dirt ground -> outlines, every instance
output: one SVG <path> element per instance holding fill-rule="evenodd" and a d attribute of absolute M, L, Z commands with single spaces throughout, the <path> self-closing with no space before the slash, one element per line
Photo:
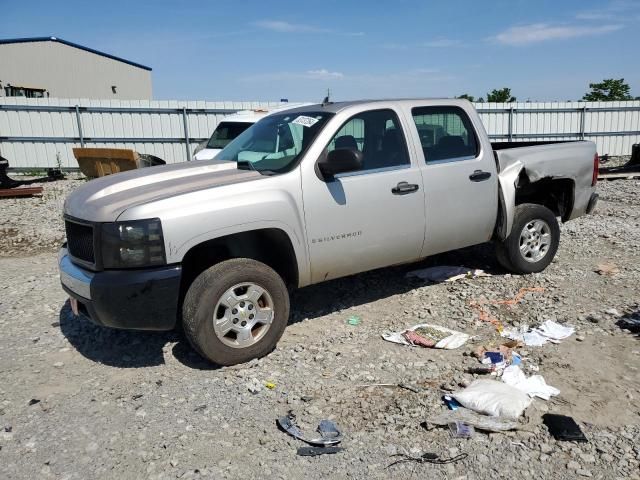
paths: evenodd
<path fill-rule="evenodd" d="M 640 337 L 628 329 L 631 321 L 640 321 L 640 181 L 624 180 L 599 184 L 601 201 L 595 214 L 564 224 L 558 257 L 544 273 L 522 276 L 508 275 L 498 267 L 488 245 L 452 252 L 417 264 L 375 271 L 306 288 L 293 294 L 291 322 L 276 350 L 265 358 L 235 367 L 221 368 L 206 363 L 193 352 L 180 332 L 152 333 L 109 330 L 72 315 L 59 284 L 54 243 L 61 234 L 60 220 L 39 230 L 13 218 L 44 215 L 59 198 L 10 200 L 0 211 L 0 227 L 13 233 L 0 242 L 0 477 L 9 479 L 164 478 L 351 478 L 570 479 L 582 477 L 640 479 Z M 446 411 L 441 396 L 474 380 L 465 370 L 480 363 L 470 353 L 479 345 L 496 345 L 502 341 L 491 324 L 481 321 L 472 302 L 487 301 L 487 311 L 506 326 L 535 325 L 549 319 L 576 327 L 576 333 L 558 344 L 519 348 L 525 373 L 533 373 L 532 367 L 562 393 L 548 401 L 535 399 L 522 418 L 520 429 L 504 433 L 476 433 L 471 439 L 453 439 L 445 428 L 432 428 L 427 419 Z M 343 452 L 313 458 L 296 456 L 296 449 L 304 444 L 278 430 L 275 421 L 292 409 L 302 429 L 311 433 L 322 419 L 332 419 L 344 433 Z M 468 344 L 454 351 L 405 347 L 383 341 L 380 334 L 422 322 L 434 323 L 474 335 Z M 462 265 L 486 270 L 493 276 L 436 284 L 405 277 L 408 271 L 433 265 Z M 588 443 L 554 441 L 540 419 L 547 412 L 571 415 L 586 434 Z M 444 465 L 404 463 L 388 467 L 402 453 L 418 456 L 431 451 L 444 458 L 467 454 L 457 462 Z M 515 306 L 491 305 L 492 301 L 513 298 L 522 288 L 541 287 Z M 410 384 L 417 390 L 366 385 L 381 383 Z M 597 273 L 602 262 L 615 265 L 618 273 Z M 354 314 L 362 320 L 357 326 L 346 322 Z"/>

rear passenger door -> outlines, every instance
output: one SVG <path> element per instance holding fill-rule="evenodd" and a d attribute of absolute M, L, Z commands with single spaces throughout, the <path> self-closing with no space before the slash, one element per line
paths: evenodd
<path fill-rule="evenodd" d="M 425 192 L 426 231 L 422 257 L 488 241 L 493 233 L 498 207 L 498 187 L 493 151 L 489 148 L 483 148 L 470 118 L 462 108 L 454 106 L 427 106 L 412 108 L 411 113 L 422 148 L 425 162 L 422 167 Z"/>

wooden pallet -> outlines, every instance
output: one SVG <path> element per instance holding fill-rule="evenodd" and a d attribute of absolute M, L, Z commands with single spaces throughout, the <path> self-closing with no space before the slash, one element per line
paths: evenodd
<path fill-rule="evenodd" d="M 0 189 L 0 198 L 9 198 L 24 197 L 28 197 L 36 195 L 41 195 L 43 191 L 43 187 L 27 187 L 23 188 Z"/>

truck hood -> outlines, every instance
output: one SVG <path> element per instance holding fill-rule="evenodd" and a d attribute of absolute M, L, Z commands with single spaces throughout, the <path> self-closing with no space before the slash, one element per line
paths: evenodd
<path fill-rule="evenodd" d="M 171 165 L 144 168 L 102 177 L 90 181 L 73 191 L 65 200 L 64 209 L 65 215 L 88 221 L 101 222 L 111 222 L 116 220 L 126 209 L 153 201 L 204 189 L 256 180 L 264 177 L 259 172 L 237 169 L 235 162 L 211 160 L 212 161 L 196 161 Z"/>

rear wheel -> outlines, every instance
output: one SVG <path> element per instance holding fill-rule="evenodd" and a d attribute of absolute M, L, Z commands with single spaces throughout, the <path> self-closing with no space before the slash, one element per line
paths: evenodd
<path fill-rule="evenodd" d="M 543 270 L 551 263 L 558 249 L 560 233 L 558 222 L 553 212 L 544 206 L 536 204 L 521 204 L 515 208 L 514 221 L 510 235 L 496 246 L 498 262 L 505 268 L 513 272 L 522 274 L 539 272 Z"/>
<path fill-rule="evenodd" d="M 186 336 L 196 351 L 209 360 L 220 365 L 233 365 L 266 355 L 273 349 L 283 333 L 288 321 L 289 311 L 289 298 L 287 289 L 281 277 L 267 265 L 251 259 L 232 259 L 215 265 L 202 273 L 193 282 L 186 294 L 183 309 L 183 323 Z"/>

